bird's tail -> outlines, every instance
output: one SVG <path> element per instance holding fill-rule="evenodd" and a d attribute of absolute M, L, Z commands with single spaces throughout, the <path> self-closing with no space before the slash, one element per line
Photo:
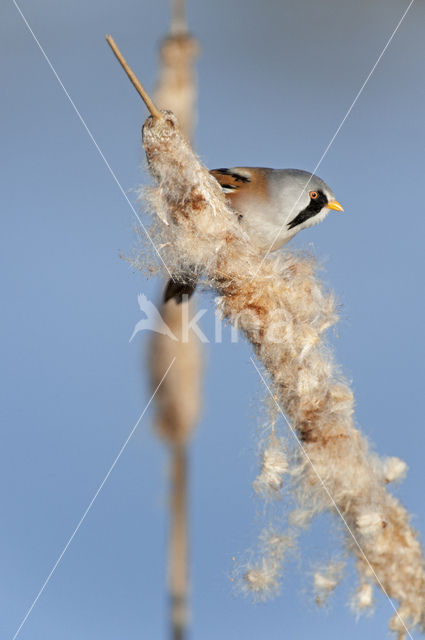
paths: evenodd
<path fill-rule="evenodd" d="M 168 302 L 170 299 L 174 299 L 177 304 L 182 304 L 185 295 L 189 299 L 193 294 L 196 288 L 197 282 L 192 280 L 193 282 L 175 281 L 171 278 L 168 282 L 164 292 L 164 303 Z"/>

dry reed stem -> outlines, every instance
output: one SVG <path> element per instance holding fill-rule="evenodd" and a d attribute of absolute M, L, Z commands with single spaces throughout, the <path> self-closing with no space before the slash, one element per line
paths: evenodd
<path fill-rule="evenodd" d="M 188 591 L 188 533 L 187 510 L 187 445 L 179 443 L 172 446 L 171 461 L 172 472 L 171 477 L 171 511 L 172 517 L 169 547 L 169 581 L 171 601 L 171 627 L 173 640 L 180 640 L 184 638 L 188 617 L 188 607 L 187 603 Z"/>
<path fill-rule="evenodd" d="M 187 33 L 187 25 L 185 13 L 185 0 L 172 0 L 171 5 L 172 16 L 171 21 L 170 32 L 172 36 L 179 36 L 183 35 Z"/>
<path fill-rule="evenodd" d="M 195 268 L 205 284 L 217 290 L 221 296 L 220 309 L 225 317 L 238 325 L 250 342 L 269 375 L 280 405 L 296 430 L 310 461 L 300 464 L 295 495 L 305 511 L 313 515 L 325 510 L 334 511 L 336 505 L 365 554 L 367 561 L 351 537 L 347 534 L 347 547 L 357 558 L 357 568 L 361 583 L 372 580 L 400 605 L 390 622 L 390 628 L 402 637 L 406 632 L 405 626 L 425 628 L 425 574 L 422 550 L 405 509 L 386 489 L 384 464 L 369 452 L 367 442 L 353 424 L 354 399 L 351 390 L 339 374 L 325 341 L 324 333 L 337 319 L 333 295 L 325 292 L 316 277 L 314 260 L 286 252 L 262 261 L 262 257 L 251 245 L 240 229 L 218 184 L 202 165 L 180 133 L 175 116 L 168 111 L 160 121 L 149 117 L 143 127 L 143 141 L 150 171 L 158 186 L 149 195 L 150 205 L 169 226 L 163 225 L 159 238 L 168 240 L 167 261 L 175 270 Z M 323 480 L 335 503 L 331 502 L 317 475 Z"/>
<path fill-rule="evenodd" d="M 114 39 L 111 35 L 105 35 L 106 39 L 116 57 L 132 83 L 136 90 L 140 95 L 149 111 L 154 118 L 158 119 L 162 118 L 162 115 L 139 80 L 126 61 L 123 55 L 119 49 Z"/>

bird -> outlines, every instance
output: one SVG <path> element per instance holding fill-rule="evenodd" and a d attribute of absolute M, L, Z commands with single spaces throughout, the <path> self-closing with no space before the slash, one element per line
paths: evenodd
<path fill-rule="evenodd" d="M 316 175 L 307 171 L 295 169 L 276 169 L 264 167 L 233 167 L 210 170 L 210 174 L 217 180 L 226 196 L 227 201 L 241 226 L 254 246 L 266 254 L 279 249 L 286 244 L 300 231 L 322 222 L 331 210 L 340 211 L 344 210 L 340 203 L 336 200 L 333 192 L 327 184 Z M 172 299 L 178 304 L 192 295 L 196 287 L 196 277 L 192 274 L 187 274 L 182 278 L 169 280 L 164 293 L 164 304 Z"/>

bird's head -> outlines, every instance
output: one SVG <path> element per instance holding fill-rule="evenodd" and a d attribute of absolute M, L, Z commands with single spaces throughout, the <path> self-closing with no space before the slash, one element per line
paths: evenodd
<path fill-rule="evenodd" d="M 286 221 L 286 229 L 293 235 L 301 230 L 321 222 L 331 210 L 343 211 L 343 207 L 336 200 L 333 192 L 327 184 L 317 176 L 305 171 L 290 169 L 282 170 L 280 181 L 280 197 Z"/>

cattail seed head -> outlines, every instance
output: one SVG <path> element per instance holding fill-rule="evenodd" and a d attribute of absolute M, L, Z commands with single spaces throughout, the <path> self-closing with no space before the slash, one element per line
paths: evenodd
<path fill-rule="evenodd" d="M 144 128 L 144 144 L 150 169 L 158 185 L 151 198 L 160 219 L 169 221 L 157 241 L 171 243 L 164 251 L 167 263 L 178 270 L 181 266 L 195 268 L 206 285 L 219 292 L 222 314 L 231 321 L 236 321 L 266 369 L 272 389 L 298 438 L 308 459 L 297 479 L 296 497 L 301 499 L 301 509 L 315 514 L 326 509 L 343 517 L 361 548 L 347 535 L 348 548 L 358 559 L 357 566 L 361 581 L 374 579 L 399 606 L 408 624 L 425 630 L 425 565 L 421 546 L 404 507 L 388 492 L 381 465 L 370 452 L 367 442 L 353 422 L 353 397 L 348 385 L 341 378 L 323 334 L 337 319 L 334 296 L 322 287 L 315 273 L 315 260 L 289 251 L 264 259 L 243 233 L 218 184 L 201 164 L 179 132 L 174 117 L 167 113 L 162 120 L 148 120 Z M 266 565 L 254 568 L 258 573 L 248 573 L 245 582 L 255 585 L 272 583 L 277 577 Z M 273 326 L 273 341 L 265 339 L 278 311 L 283 309 L 288 320 L 279 327 Z M 391 621 L 391 629 L 398 630 Z"/>

